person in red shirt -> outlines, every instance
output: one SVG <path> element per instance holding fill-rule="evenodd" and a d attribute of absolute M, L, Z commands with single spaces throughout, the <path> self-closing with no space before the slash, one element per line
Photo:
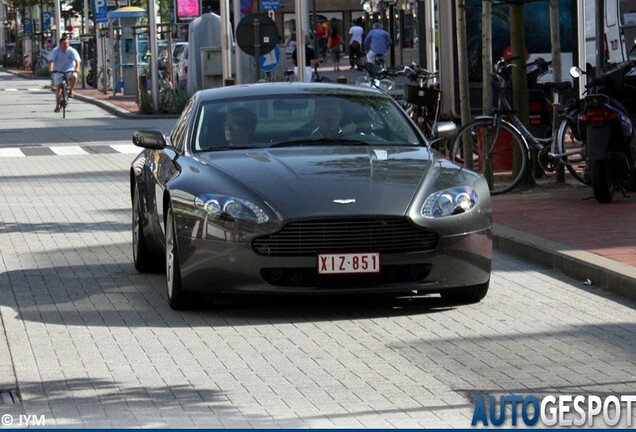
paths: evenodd
<path fill-rule="evenodd" d="M 328 28 L 326 23 L 318 23 L 316 26 L 315 32 L 318 42 L 319 53 L 322 59 L 325 60 L 327 51 L 329 33 Z"/>
<path fill-rule="evenodd" d="M 334 62 L 334 70 L 340 70 L 339 67 L 341 47 L 341 39 L 340 35 L 335 27 L 333 27 L 330 33 L 328 41 L 328 49 L 329 53 L 333 56 Z"/>

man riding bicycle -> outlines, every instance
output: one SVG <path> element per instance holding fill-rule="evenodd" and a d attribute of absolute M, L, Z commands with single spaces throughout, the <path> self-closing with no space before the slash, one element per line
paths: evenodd
<path fill-rule="evenodd" d="M 364 40 L 364 45 L 367 49 L 367 62 L 375 64 L 377 56 L 384 56 L 388 49 L 393 43 L 393 42 L 390 36 L 382 27 L 381 23 L 374 23 L 371 31 L 367 35 Z"/>
<path fill-rule="evenodd" d="M 74 48 L 70 47 L 70 42 L 66 36 L 62 36 L 57 47 L 52 50 L 48 57 L 49 65 L 49 71 L 52 75 L 54 71 L 63 72 L 72 72 L 69 77 L 69 83 L 68 98 L 74 98 L 74 89 L 80 69 L 80 63 L 81 61 L 79 53 Z M 64 77 L 62 73 L 57 73 L 53 76 L 54 84 L 56 87 L 56 104 L 54 112 L 59 112 L 62 87 Z"/>

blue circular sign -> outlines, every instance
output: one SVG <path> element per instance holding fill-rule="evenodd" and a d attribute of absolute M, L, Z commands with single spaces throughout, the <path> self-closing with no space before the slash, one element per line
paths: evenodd
<path fill-rule="evenodd" d="M 281 58 L 281 52 L 279 46 L 275 45 L 273 50 L 266 54 L 260 56 L 259 63 L 259 67 L 261 71 L 266 72 L 271 72 L 277 67 L 280 62 Z"/>

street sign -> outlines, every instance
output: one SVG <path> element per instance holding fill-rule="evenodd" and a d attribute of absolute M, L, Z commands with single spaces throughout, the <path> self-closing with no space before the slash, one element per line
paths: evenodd
<path fill-rule="evenodd" d="M 259 56 L 269 53 L 277 45 L 279 37 L 278 30 L 274 21 L 266 15 L 262 14 L 251 14 L 242 19 L 237 26 L 236 35 L 237 42 L 242 51 L 252 56 L 256 56 L 256 46 L 258 43 L 258 52 Z"/>
<path fill-rule="evenodd" d="M 280 0 L 261 0 L 261 9 L 264 10 L 277 10 L 281 9 L 282 5 Z"/>
<path fill-rule="evenodd" d="M 273 50 L 266 54 L 260 56 L 260 61 L 259 67 L 262 72 L 271 72 L 279 65 L 281 58 L 281 53 L 280 49 L 278 45 L 276 45 Z"/>
<path fill-rule="evenodd" d="M 106 0 L 92 0 L 92 6 L 94 22 L 97 24 L 103 23 L 107 23 L 108 21 L 107 15 L 108 11 L 108 5 Z"/>
<path fill-rule="evenodd" d="M 254 1 L 252 0 L 241 0 L 240 3 L 240 7 L 241 17 L 243 17 L 247 15 L 252 14 L 254 9 Z"/>
<path fill-rule="evenodd" d="M 51 30 L 51 16 L 52 16 L 51 12 L 45 11 L 46 12 L 42 12 L 43 26 L 43 30 Z"/>
<path fill-rule="evenodd" d="M 32 30 L 32 22 L 30 18 L 24 18 L 23 21 L 23 32 L 26 36 L 27 35 L 31 34 Z"/>

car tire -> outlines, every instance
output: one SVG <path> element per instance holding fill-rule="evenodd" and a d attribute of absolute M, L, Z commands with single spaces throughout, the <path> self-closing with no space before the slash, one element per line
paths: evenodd
<path fill-rule="evenodd" d="M 486 296 L 489 289 L 490 280 L 482 284 L 456 290 L 451 290 L 441 293 L 442 300 L 451 304 L 467 304 L 478 303 Z"/>
<path fill-rule="evenodd" d="M 166 279 L 167 297 L 169 305 L 172 309 L 177 310 L 189 309 L 191 302 L 191 298 L 183 289 L 181 277 L 180 260 L 177 240 L 176 227 L 172 206 L 170 206 L 166 216 L 166 245 L 165 249 L 166 259 Z"/>
<path fill-rule="evenodd" d="M 134 265 L 137 270 L 142 273 L 156 272 L 161 269 L 161 261 L 157 259 L 158 257 L 153 254 L 146 242 L 142 224 L 142 216 L 139 192 L 135 187 L 133 195 L 132 222 L 132 237 L 133 259 Z"/>

